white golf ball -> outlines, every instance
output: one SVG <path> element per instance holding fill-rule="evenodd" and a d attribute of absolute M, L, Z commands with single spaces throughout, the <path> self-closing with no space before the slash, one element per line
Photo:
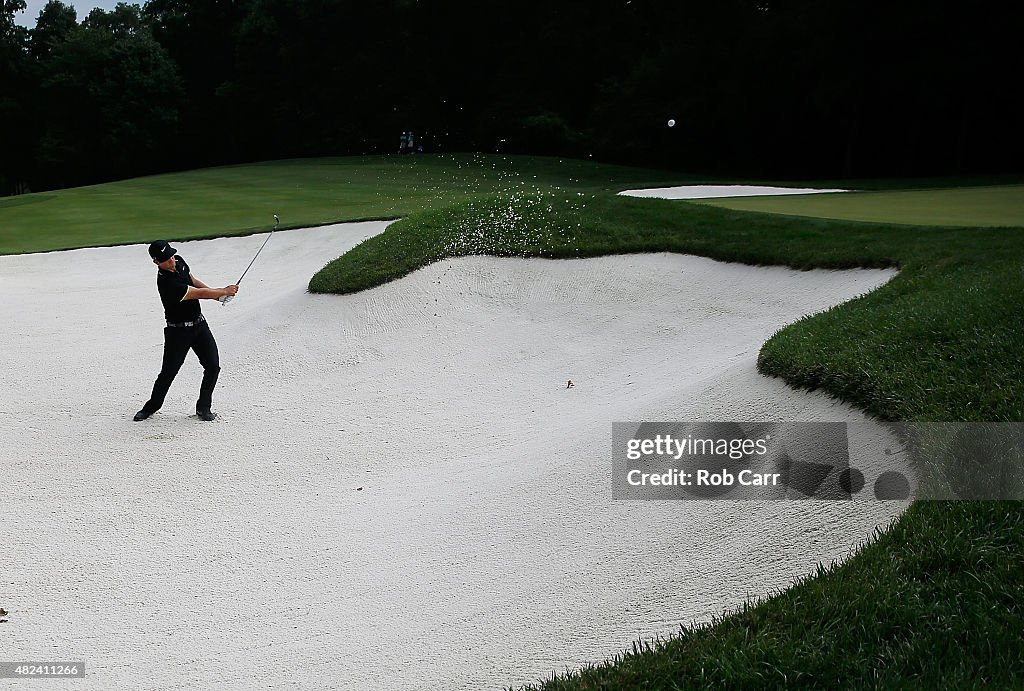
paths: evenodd
<path fill-rule="evenodd" d="M 674 127 L 674 126 L 676 123 L 677 122 L 673 119 L 669 119 L 667 123 L 668 127 Z"/>

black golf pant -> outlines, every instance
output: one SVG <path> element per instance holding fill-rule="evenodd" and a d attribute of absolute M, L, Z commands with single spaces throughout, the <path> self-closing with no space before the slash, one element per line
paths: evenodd
<path fill-rule="evenodd" d="M 164 332 L 165 339 L 162 366 L 153 388 L 152 396 L 142 409 L 149 414 L 156 412 L 163 405 L 165 397 L 189 350 L 193 350 L 205 370 L 196 407 L 197 411 L 208 410 L 212 404 L 212 395 L 220 372 L 218 348 L 206 321 L 190 327 L 165 327 Z"/>

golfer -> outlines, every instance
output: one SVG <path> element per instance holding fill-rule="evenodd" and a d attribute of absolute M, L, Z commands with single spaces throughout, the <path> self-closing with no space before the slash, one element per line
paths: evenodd
<path fill-rule="evenodd" d="M 149 254 L 158 268 L 157 285 L 167 323 L 164 333 L 164 345 L 162 367 L 154 385 L 151 398 L 133 417 L 136 422 L 144 420 L 161 408 L 168 390 L 190 349 L 195 352 L 204 369 L 204 373 L 196 406 L 196 414 L 203 421 L 213 421 L 217 414 L 211 411 L 212 395 L 220 370 L 217 345 L 199 305 L 200 299 L 219 299 L 226 296 L 234 296 L 238 291 L 237 284 L 221 288 L 210 288 L 193 276 L 187 264 L 166 241 L 156 241 L 149 246 Z"/>

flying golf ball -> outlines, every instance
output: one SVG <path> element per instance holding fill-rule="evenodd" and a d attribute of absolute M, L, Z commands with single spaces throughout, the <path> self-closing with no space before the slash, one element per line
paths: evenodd
<path fill-rule="evenodd" d="M 673 119 L 669 119 L 667 123 L 668 127 L 674 127 L 674 126 L 676 123 L 677 122 Z"/>

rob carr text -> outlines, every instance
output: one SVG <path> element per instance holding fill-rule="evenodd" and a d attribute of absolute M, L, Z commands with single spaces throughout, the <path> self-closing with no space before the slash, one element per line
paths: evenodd
<path fill-rule="evenodd" d="M 777 486 L 781 484 L 781 473 L 760 473 L 747 469 L 734 473 L 725 468 L 720 471 L 712 471 L 705 469 L 699 469 L 693 472 L 689 472 L 673 469 L 659 473 L 647 473 L 634 468 L 627 473 L 627 482 L 632 486 L 733 486 L 737 484 L 744 486 Z"/>

